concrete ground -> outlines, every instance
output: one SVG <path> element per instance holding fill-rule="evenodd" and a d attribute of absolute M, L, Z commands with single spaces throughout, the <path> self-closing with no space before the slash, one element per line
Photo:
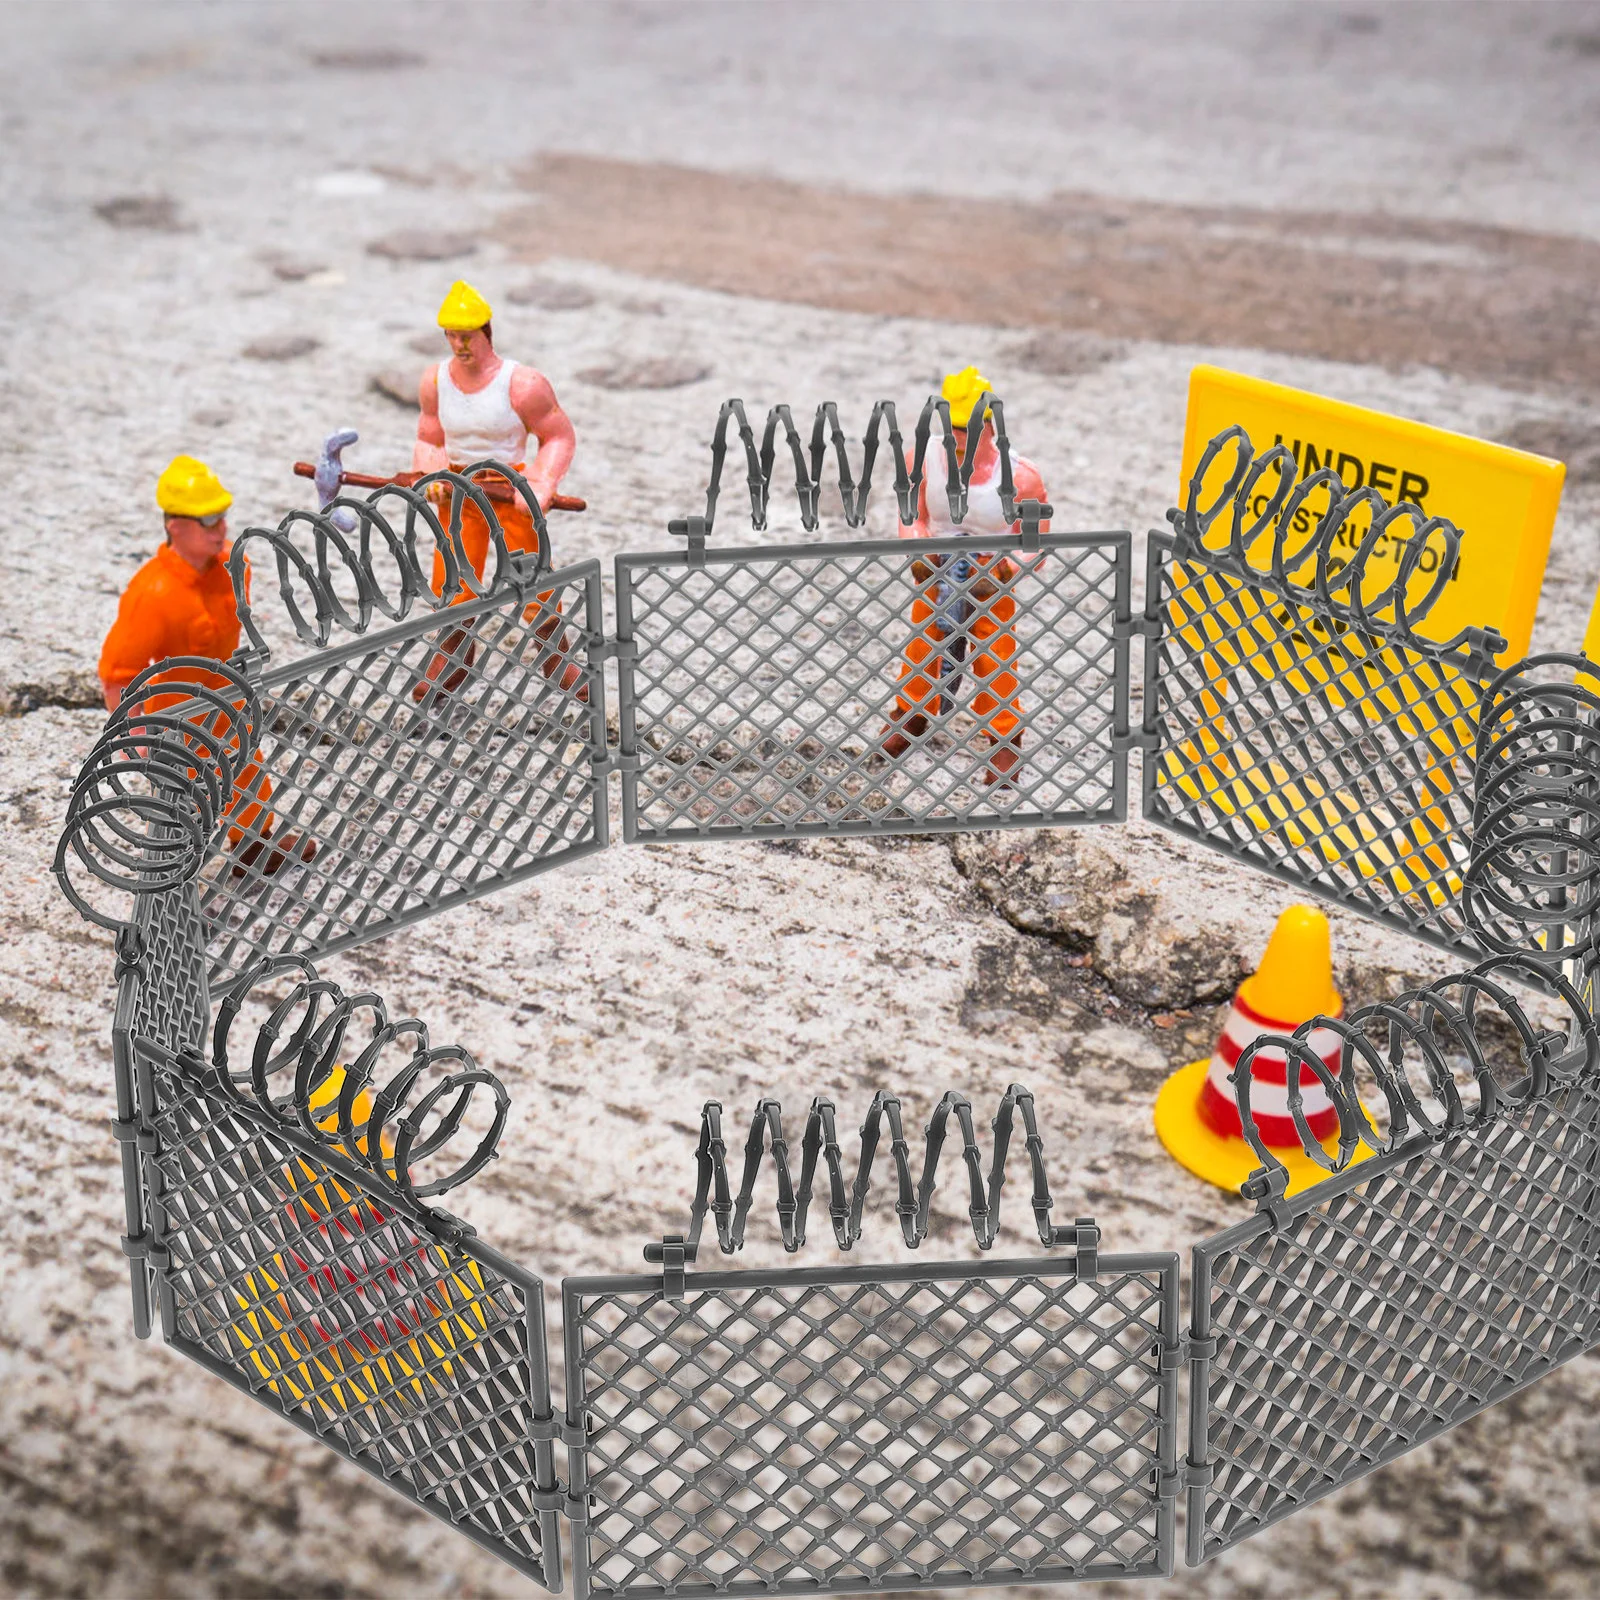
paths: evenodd
<path fill-rule="evenodd" d="M 110 945 L 57 897 L 48 871 L 66 792 L 101 723 L 91 669 L 123 583 L 159 539 L 152 480 L 177 449 L 209 459 L 237 494 L 236 531 L 309 502 L 287 468 L 340 424 L 360 429 L 356 468 L 404 466 L 415 417 L 404 400 L 437 343 L 432 310 L 458 273 L 489 294 L 500 348 L 548 372 L 580 435 L 570 487 L 593 509 L 556 527 L 562 558 L 662 546 L 666 519 L 696 508 L 717 403 L 837 400 L 851 428 L 883 394 L 912 407 L 944 369 L 977 361 L 1006 398 L 1012 434 L 1044 471 L 1060 527 L 1148 529 L 1174 497 L 1187 370 L 1204 359 L 1565 458 L 1570 468 L 1534 644 L 1575 646 L 1600 572 L 1595 282 L 1600 280 L 1600 8 L 1388 5 L 1108 6 L 9 6 L 0 170 L 0 398 L 12 484 L 0 626 L 0 821 L 10 937 L 0 982 L 6 1223 L 0 1234 L 0 1588 L 19 1595 L 512 1595 L 519 1578 L 129 1326 L 109 1077 Z M 851 1127 L 875 1086 L 898 1088 L 917 1120 L 947 1086 L 986 1108 L 1013 1079 L 1038 1095 L 1059 1216 L 1095 1213 L 1109 1249 L 1181 1249 L 1246 1212 L 1168 1162 L 1149 1129 L 1149 1101 L 1167 1069 L 1209 1049 L 1222 1003 L 1290 895 L 1137 823 L 1119 831 L 800 845 L 620 848 L 328 964 L 474 1052 L 513 1093 L 506 1154 L 459 1202 L 483 1235 L 545 1276 L 627 1269 L 687 1212 L 699 1102 L 713 1095 L 739 1114 L 771 1092 L 795 1115 L 828 1092 Z M 1191 1595 L 1587 1595 L 1595 1590 L 1600 1363 L 1588 1359 L 1209 1566 L 1147 1591 Z M 1447 965 L 1395 935 L 1336 916 L 1340 980 L 1355 1002 Z M 861 1249 L 893 1255 L 891 1218 L 878 1212 Z M 769 1213 L 756 1213 L 749 1259 L 772 1260 Z"/>

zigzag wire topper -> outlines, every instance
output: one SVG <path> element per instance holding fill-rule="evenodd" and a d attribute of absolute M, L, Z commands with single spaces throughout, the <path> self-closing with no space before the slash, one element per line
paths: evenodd
<path fill-rule="evenodd" d="M 229 562 L 239 620 L 254 652 L 268 651 L 248 600 L 245 557 L 250 544 L 264 544 L 275 557 L 280 601 L 301 641 L 320 650 L 328 645 L 335 623 L 355 636 L 368 632 L 375 612 L 391 622 L 404 621 L 418 601 L 437 613 L 464 596 L 475 599 L 521 587 L 528 576 L 524 554 L 510 551 L 490 494 L 475 479 L 489 473 L 505 481 L 529 512 L 538 542 L 534 572 L 550 571 L 552 561 L 547 521 L 524 475 L 502 462 L 486 459 L 459 469 L 430 472 L 409 485 L 396 482 L 369 491 L 365 497 L 342 494 L 317 513 L 299 509 L 286 514 L 275 529 L 249 527 L 233 541 Z M 464 507 L 469 500 L 484 520 L 494 554 L 492 577 L 479 581 L 466 554 L 462 532 Z M 445 570 L 437 593 L 418 553 L 418 535 L 426 530 Z M 398 582 L 398 595 L 391 597 L 375 565 L 375 548 L 385 548 Z M 449 488 L 449 524 L 443 523 L 428 490 L 437 487 Z M 315 561 L 293 541 L 296 528 L 309 528 Z M 385 502 L 397 501 L 404 517 L 400 532 L 385 514 Z M 354 591 L 354 612 L 339 593 L 338 579 L 341 571 Z M 351 512 L 355 543 L 333 516 L 339 510 Z M 297 579 L 308 598 L 313 616 L 308 619 L 295 591 Z"/>
<path fill-rule="evenodd" d="M 1184 507 L 1167 514 L 1178 536 L 1176 554 L 1183 560 L 1197 555 L 1247 582 L 1258 583 L 1269 574 L 1279 589 L 1311 595 L 1322 607 L 1343 610 L 1359 628 L 1412 634 L 1438 602 L 1458 563 L 1462 530 L 1443 516 L 1430 517 L 1414 502 L 1392 504 L 1371 486 L 1349 491 L 1337 471 L 1325 466 L 1301 480 L 1296 457 L 1281 443 L 1257 454 L 1247 432 L 1237 424 L 1212 438 L 1188 483 Z M 1491 657 L 1506 647 L 1496 631 L 1465 627 L 1445 647 L 1483 647 Z M 1236 451 L 1233 466 L 1208 506 L 1200 504 L 1209 472 L 1230 445 Z M 1374 594 L 1366 592 L 1374 563 L 1389 558 L 1394 543 L 1395 576 Z M 1352 520 L 1364 505 L 1370 512 L 1369 526 L 1352 550 Z M 1220 515 L 1232 508 L 1226 540 L 1219 542 L 1208 537 Z M 1251 559 L 1260 540 L 1270 536 L 1271 560 L 1265 569 Z M 1409 599 L 1413 581 L 1421 574 L 1429 579 L 1421 594 Z M 1311 504 L 1318 493 L 1327 495 L 1327 508 L 1318 516 Z"/>
<path fill-rule="evenodd" d="M 864 522 L 880 437 L 885 427 L 894 467 L 899 519 L 903 525 L 913 524 L 935 417 L 940 421 L 946 469 L 945 487 L 952 521 L 959 525 L 965 518 L 978 438 L 969 430 L 964 455 L 956 445 L 948 400 L 931 394 L 923 405 L 914 434 L 913 462 L 908 470 L 895 405 L 888 398 L 875 403 L 864 438 L 860 481 L 852 473 L 836 402 L 824 401 L 815 409 L 808 452 L 787 404 L 774 405 L 768 412 L 759 448 L 742 400 L 730 397 L 721 406 L 711 444 L 712 459 L 704 519 L 681 519 L 668 525 L 671 533 L 707 535 L 713 530 L 731 421 L 735 423 L 745 452 L 753 531 L 765 531 L 780 426 L 795 467 L 796 489 L 804 531 L 814 532 L 818 526 L 822 470 L 830 443 L 837 461 L 839 489 L 847 525 L 854 529 Z M 1006 521 L 1017 518 L 1011 455 L 1004 423 L 1004 406 L 999 397 L 986 390 L 975 402 L 973 412 L 992 411 L 1000 468 L 999 496 Z"/>
<path fill-rule="evenodd" d="M 697 1151 L 697 1183 L 688 1236 L 682 1243 L 685 1261 L 695 1260 L 707 1211 L 711 1213 L 722 1253 L 732 1254 L 743 1248 L 754 1187 L 764 1157 L 769 1151 L 778 1186 L 777 1211 L 785 1251 L 797 1253 L 806 1243 L 807 1221 L 819 1160 L 827 1167 L 829 1210 L 838 1248 L 848 1252 L 860 1238 L 873 1161 L 886 1125 L 897 1182 L 897 1211 L 906 1248 L 917 1249 L 927 1237 L 938 1165 L 952 1117 L 959 1129 L 970 1190 L 969 1214 L 979 1249 L 990 1250 L 998 1235 L 1004 1168 L 1016 1120 L 1020 1113 L 1032 1180 L 1032 1206 L 1037 1234 L 1045 1247 L 1073 1244 L 1092 1255 L 1099 1235 L 1090 1219 L 1080 1219 L 1069 1229 L 1051 1223 L 1052 1206 L 1033 1097 L 1025 1087 L 1013 1084 L 1004 1093 L 991 1126 L 995 1138 L 986 1186 L 970 1100 L 958 1091 L 946 1091 L 926 1124 L 923 1174 L 914 1187 L 899 1098 L 882 1090 L 874 1094 L 860 1132 L 860 1154 L 855 1179 L 847 1192 L 832 1100 L 817 1096 L 810 1105 L 803 1137 L 799 1186 L 794 1183 L 778 1100 L 763 1097 L 756 1106 L 744 1150 L 743 1175 L 736 1200 L 731 1192 L 719 1101 L 705 1102 Z M 661 1245 L 646 1247 L 646 1260 L 660 1260 Z"/>

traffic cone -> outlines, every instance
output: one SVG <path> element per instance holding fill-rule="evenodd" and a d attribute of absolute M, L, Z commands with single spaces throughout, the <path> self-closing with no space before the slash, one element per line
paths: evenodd
<path fill-rule="evenodd" d="M 1188 1170 L 1219 1187 L 1235 1191 L 1262 1163 L 1243 1135 L 1235 1089 L 1229 1077 L 1245 1048 L 1260 1035 L 1287 1035 L 1315 1016 L 1339 1017 L 1343 1002 L 1332 981 L 1330 932 L 1325 914 L 1298 904 L 1280 915 L 1259 969 L 1239 986 L 1216 1050 L 1209 1059 L 1193 1062 L 1171 1075 L 1158 1094 L 1154 1110 L 1155 1130 L 1170 1153 Z M 1287 1101 L 1287 1056 L 1283 1050 L 1263 1049 L 1252 1060 L 1249 1113 L 1266 1146 L 1288 1170 L 1291 1195 L 1330 1175 L 1305 1153 Z M 1312 1134 L 1331 1155 L 1337 1152 L 1338 1113 L 1321 1080 L 1302 1068 L 1300 1082 L 1303 1112 Z M 1338 1072 L 1341 1052 L 1340 1036 L 1331 1029 L 1315 1029 L 1305 1041 L 1333 1074 Z M 1354 1155 L 1358 1161 L 1369 1153 L 1363 1144 Z"/>

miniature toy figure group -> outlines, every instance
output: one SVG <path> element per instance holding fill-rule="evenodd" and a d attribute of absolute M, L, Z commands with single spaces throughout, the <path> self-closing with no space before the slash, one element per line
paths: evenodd
<path fill-rule="evenodd" d="M 984 784 L 1009 785 L 1022 761 L 1019 684 L 1007 665 L 1016 653 L 1014 583 L 1022 569 L 1011 555 L 980 554 L 932 556 L 912 563 L 916 592 L 893 705 L 879 748 L 895 762 L 929 739 L 936 725 L 954 712 L 963 676 L 974 681 L 969 711 L 989 749 Z M 451 353 L 422 373 L 412 469 L 391 479 L 361 479 L 333 470 L 331 482 L 413 483 L 443 469 L 456 471 L 492 458 L 522 473 L 542 510 L 584 508 L 558 491 L 575 455 L 575 429 L 544 374 L 495 351 L 490 303 L 471 285 L 458 280 L 447 293 L 436 317 Z M 228 658 L 241 637 L 230 572 L 227 515 L 233 497 L 207 464 L 181 453 L 164 470 L 155 490 L 167 540 L 129 582 L 100 656 L 99 673 L 108 710 L 116 709 L 126 685 L 145 669 L 169 657 Z M 955 524 L 941 495 L 920 486 L 917 519 L 902 537 L 1004 536 L 1008 527 L 999 496 L 1000 459 L 987 407 L 980 421 L 965 521 Z M 271 834 L 270 785 L 256 763 L 241 773 L 227 817 L 236 854 L 236 871 L 250 867 L 265 853 L 262 870 L 271 876 L 289 861 L 314 859 L 315 841 Z M 420 703 L 432 693 L 453 693 L 466 680 L 476 656 L 469 628 L 447 631 L 412 694 Z M 483 473 L 476 482 L 490 497 L 510 551 L 536 551 L 537 535 L 530 511 L 504 480 Z M 543 675 L 586 700 L 581 668 L 571 658 L 558 607 L 535 630 L 548 649 L 540 664 Z M 957 448 L 965 454 L 973 409 L 990 385 L 970 366 L 942 384 Z M 486 566 L 491 532 L 479 507 L 464 498 L 459 512 L 462 547 L 479 580 Z M 1014 457 L 1016 498 L 1046 500 L 1044 483 L 1032 462 Z M 446 566 L 436 553 L 432 586 L 443 593 Z M 435 502 L 448 501 L 449 485 L 435 482 L 426 491 Z M 551 595 L 542 593 L 528 614 L 550 607 Z"/>

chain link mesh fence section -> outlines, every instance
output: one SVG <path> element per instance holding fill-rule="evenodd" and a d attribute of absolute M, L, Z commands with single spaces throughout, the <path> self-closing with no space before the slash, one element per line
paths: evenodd
<path fill-rule="evenodd" d="M 1438 645 L 1415 632 L 1451 575 L 1460 531 L 1407 505 L 1389 506 L 1372 490 L 1349 493 L 1327 468 L 1297 483 L 1294 459 L 1281 445 L 1253 458 L 1248 437 L 1237 427 L 1213 440 L 1190 485 L 1186 508 L 1170 513 L 1174 534 L 1151 533 L 1147 574 L 1143 805 L 1145 817 L 1295 885 L 1448 949 L 1481 952 L 1461 903 L 1470 851 L 1478 709 L 1503 640 L 1479 629 Z M 1233 471 L 1208 508 L 1199 507 L 1203 479 L 1229 445 L 1238 450 Z M 1223 513 L 1231 515 L 1225 541 L 1210 536 Z"/>
<path fill-rule="evenodd" d="M 1340 1114 L 1340 1156 L 1330 1159 L 1304 1129 L 1301 1144 L 1340 1174 L 1285 1201 L 1286 1171 L 1258 1138 L 1247 1102 L 1252 1046 L 1234 1069 L 1244 1126 L 1264 1164 L 1244 1188 L 1259 1201 L 1259 1216 L 1194 1247 L 1186 1556 L 1195 1565 L 1465 1420 L 1600 1342 L 1600 1034 L 1577 989 L 1531 958 L 1510 956 L 1335 1023 L 1321 1017 L 1273 1045 L 1327 1086 Z M 1504 983 L 1529 977 L 1559 994 L 1570 1015 L 1567 1035 L 1537 1028 Z M 1333 1026 L 1344 1037 L 1340 1071 L 1335 1078 L 1305 1041 L 1312 1029 Z M 1388 1110 L 1381 1137 L 1360 1092 Z M 1364 1164 L 1349 1164 L 1359 1141 L 1380 1152 Z M 1298 1113 L 1300 1073 L 1294 1073 L 1290 1099 Z"/>
<path fill-rule="evenodd" d="M 458 1049 L 430 1049 L 421 1023 L 389 1022 L 376 995 L 347 996 L 294 958 L 268 964 L 235 987 L 220 1008 L 215 1056 L 176 1052 L 139 1036 L 133 1042 L 148 1130 L 141 1144 L 161 1324 L 166 1341 L 550 1590 L 561 1585 L 551 1404 L 542 1284 L 473 1237 L 472 1229 L 422 1202 L 468 1177 L 490 1157 L 504 1121 L 505 1091 Z M 228 1033 L 254 981 L 288 987 L 244 1062 L 228 1062 Z M 496 1102 L 491 1128 L 454 1172 L 422 1181 L 462 1123 L 472 1094 L 487 1088 Z M 394 1078 L 380 1088 L 372 1071 L 398 1039 L 416 1047 Z M 365 1049 L 356 1023 L 371 1025 Z"/>
<path fill-rule="evenodd" d="M 887 428 L 901 522 L 913 522 L 934 423 L 942 424 L 947 494 L 955 522 L 965 517 L 976 454 L 958 455 L 946 402 L 932 398 L 923 408 L 909 469 L 891 402 L 879 402 L 866 435 L 860 484 L 856 484 L 833 404 L 817 407 L 808 457 L 786 405 L 771 409 L 759 451 L 739 401 L 725 403 L 715 433 L 706 514 L 670 525 L 689 540 L 684 553 L 620 556 L 617 565 L 620 744 L 626 839 L 922 832 L 1121 820 L 1126 815 L 1130 534 L 1040 535 L 1049 506 L 1016 499 L 1001 401 L 985 395 L 995 417 L 1002 513 L 1019 524 L 1016 535 L 708 550 L 730 423 L 737 423 L 747 457 L 753 528 L 764 529 L 780 428 L 793 458 L 803 526 L 816 529 L 824 458 L 831 439 L 846 519 L 855 528 L 865 516 L 880 431 Z"/>
<path fill-rule="evenodd" d="M 595 561 L 550 572 L 542 518 L 536 518 L 537 551 L 509 550 L 491 496 L 470 476 L 518 475 L 483 462 L 478 467 L 335 502 L 324 516 L 294 513 L 276 530 L 247 529 L 230 558 L 247 645 L 232 662 L 164 663 L 134 682 L 85 774 L 56 866 L 65 890 L 78 860 L 99 876 L 120 868 L 126 888 L 151 886 L 156 865 L 177 882 L 204 859 L 199 905 L 209 931 L 213 979 L 221 983 L 264 953 L 340 951 L 608 844 L 601 584 Z M 276 560 L 280 605 L 308 653 L 263 670 L 269 651 L 247 596 L 247 552 L 264 550 Z M 495 558 L 481 582 L 468 559 L 475 525 Z M 156 863 L 152 839 L 161 830 L 175 840 Z M 448 494 L 445 513 L 428 500 L 428 482 Z M 433 578 L 424 573 L 426 541 L 434 545 Z M 136 773 L 152 795 L 129 798 Z M 333 518 L 342 511 L 356 524 L 348 534 Z"/>
<path fill-rule="evenodd" d="M 587 1500 L 573 1537 L 576 1594 L 799 1593 L 1151 1576 L 1170 1571 L 1173 1505 L 1160 1480 L 1167 1432 L 1176 1428 L 1176 1370 L 1162 1363 L 1177 1334 L 1177 1258 L 1169 1256 L 1100 1257 L 1097 1278 L 1081 1281 L 1071 1260 L 689 1274 L 679 1299 L 665 1298 L 660 1277 L 571 1278 L 562 1286 L 571 1430 L 588 1429 L 569 1471 L 573 1495 Z"/>
<path fill-rule="evenodd" d="M 1100 1256 L 1093 1219 L 1055 1226 L 1032 1096 L 1014 1084 L 999 1103 L 987 1182 L 969 1100 L 946 1093 L 928 1121 L 921 1181 L 915 1184 L 897 1096 L 875 1094 L 861 1131 L 857 1172 L 848 1186 L 831 1100 L 812 1101 L 795 1178 L 776 1100 L 761 1100 L 751 1121 L 737 1197 L 732 1192 L 719 1102 L 704 1105 L 690 1231 L 645 1248 L 662 1275 L 566 1280 L 563 1289 L 576 1589 L 580 1593 L 826 1592 L 1149 1575 L 1172 1570 L 1177 1483 L 1177 1255 Z M 859 1241 L 874 1157 L 887 1142 L 904 1242 L 914 1249 L 926 1239 L 938 1164 L 948 1136 L 957 1135 L 970 1189 L 969 1217 L 980 1249 L 996 1243 L 1006 1158 L 1018 1131 L 1030 1166 L 1034 1226 L 1044 1246 L 1074 1246 L 1071 1259 L 689 1274 L 709 1212 L 723 1254 L 741 1250 L 758 1172 L 769 1159 L 776 1179 L 778 1224 L 786 1251 L 804 1247 L 814 1185 L 823 1182 L 836 1244 L 847 1252 Z"/>

